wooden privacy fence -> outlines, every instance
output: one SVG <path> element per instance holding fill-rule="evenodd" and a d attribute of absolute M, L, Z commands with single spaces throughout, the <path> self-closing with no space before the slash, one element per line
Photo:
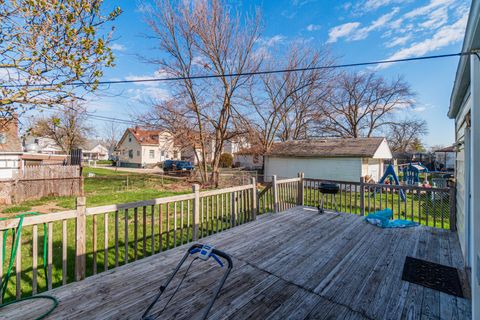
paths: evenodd
<path fill-rule="evenodd" d="M 257 209 L 257 196 L 256 181 L 252 178 L 252 183 L 247 185 L 200 192 L 198 184 L 193 186 L 192 193 L 181 195 L 136 202 L 87 208 L 84 197 L 77 198 L 76 210 L 65 211 L 42 215 L 25 217 L 15 264 L 15 274 L 7 287 L 6 300 L 16 299 L 45 291 L 130 262 L 190 242 L 199 240 L 204 237 L 256 219 Z M 4 234 L 9 229 L 16 228 L 19 222 L 19 218 L 0 221 L 0 248 L 3 246 Z M 6 258 L 0 249 L 0 260 L 9 260 L 10 250 L 6 250 Z M 0 264 L 0 279 L 4 275 L 6 264 Z M 11 248 L 10 237 L 7 237 L 7 248 Z M 43 241 L 47 235 L 45 248 Z M 45 263 L 47 272 L 42 269 Z"/>
<path fill-rule="evenodd" d="M 39 166 L 26 166 L 19 170 L 18 174 L 12 179 L 4 180 L 0 180 L 0 201 L 6 204 L 15 203 L 20 203 L 27 200 L 38 199 L 47 196 L 77 196 L 81 194 L 83 186 L 80 166 L 72 165 L 41 165 Z"/>

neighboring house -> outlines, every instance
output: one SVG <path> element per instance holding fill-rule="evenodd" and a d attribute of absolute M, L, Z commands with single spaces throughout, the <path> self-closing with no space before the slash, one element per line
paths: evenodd
<path fill-rule="evenodd" d="M 234 158 L 233 163 L 235 167 L 239 167 L 244 168 L 250 170 L 261 170 L 263 167 L 263 156 L 258 152 L 252 148 L 246 148 L 238 151 L 234 153 Z"/>
<path fill-rule="evenodd" d="M 472 314 L 472 319 L 480 319 L 480 59 L 478 54 L 462 55 L 458 65 L 451 97 L 448 116 L 455 121 L 455 145 L 457 149 L 455 170 L 456 190 L 456 210 L 458 235 L 466 263 L 466 267 L 471 268 Z M 480 48 L 480 1 L 473 0 L 471 6 L 463 45 L 462 52 L 478 52 Z"/>
<path fill-rule="evenodd" d="M 30 152 L 35 148 L 35 152 L 46 154 L 65 154 L 61 147 L 52 139 L 47 137 L 28 136 L 23 139 L 23 146 L 25 151 Z"/>
<path fill-rule="evenodd" d="M 109 152 L 108 148 L 104 146 L 104 145 L 101 141 L 97 140 L 88 140 L 81 146 L 83 158 L 83 160 L 108 160 L 109 158 Z"/>
<path fill-rule="evenodd" d="M 385 138 L 328 138 L 323 139 L 291 141 L 274 144 L 270 152 L 265 155 L 265 164 L 264 173 L 267 178 L 276 175 L 279 177 L 296 177 L 299 172 L 304 172 L 305 176 L 311 178 L 359 182 L 361 177 L 369 176 L 377 182 L 383 174 L 384 170 L 384 161 L 392 158 L 392 154 Z"/>
<path fill-rule="evenodd" d="M 449 171 L 453 171 L 455 167 L 455 164 L 456 150 L 454 146 L 450 146 L 445 148 L 439 149 L 434 151 L 435 157 L 435 169 L 438 170 Z"/>
<path fill-rule="evenodd" d="M 224 144 L 223 148 L 223 152 L 226 153 L 235 154 L 242 150 L 247 149 L 251 147 L 251 145 L 247 140 L 246 138 L 242 137 L 237 137 L 237 138 L 225 141 Z"/>
<path fill-rule="evenodd" d="M 181 159 L 181 151 L 175 146 L 171 133 L 161 130 L 147 130 L 136 127 L 127 129 L 117 145 L 116 149 L 118 160 L 120 166 L 139 167 L 153 166 L 162 162 L 168 159 Z"/>
<path fill-rule="evenodd" d="M 18 136 L 18 120 L 17 115 L 13 115 L 12 117 L 0 119 L 0 179 L 8 179 L 14 177 L 18 173 L 21 168 L 22 163 L 20 158 L 23 152 L 22 144 Z"/>
<path fill-rule="evenodd" d="M 194 165 L 198 165 L 201 161 L 202 163 L 203 155 L 201 145 L 198 143 L 195 149 L 191 146 L 186 146 L 182 148 L 182 160 L 191 161 Z M 206 159 L 207 163 L 211 163 L 214 157 L 214 153 L 215 141 L 216 140 L 212 139 L 206 142 Z"/>

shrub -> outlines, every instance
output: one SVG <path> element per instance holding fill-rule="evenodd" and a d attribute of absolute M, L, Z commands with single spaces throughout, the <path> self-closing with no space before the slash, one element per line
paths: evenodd
<path fill-rule="evenodd" d="M 221 154 L 219 162 L 220 167 L 225 168 L 231 168 L 233 163 L 233 156 L 229 153 L 224 153 L 222 154 Z"/>

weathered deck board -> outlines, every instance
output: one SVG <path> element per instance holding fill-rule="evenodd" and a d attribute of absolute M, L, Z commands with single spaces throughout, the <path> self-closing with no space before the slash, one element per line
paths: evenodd
<path fill-rule="evenodd" d="M 297 207 L 281 213 L 259 216 L 257 220 L 203 239 L 232 255 L 235 266 L 209 315 L 210 319 L 399 319 L 407 318 L 470 319 L 470 300 L 458 298 L 400 280 L 404 261 L 407 255 L 461 268 L 463 262 L 456 234 L 448 231 L 423 227 L 408 229 L 380 229 L 365 223 L 361 217 L 348 214 L 319 214 L 314 210 Z M 188 244 L 90 277 L 83 281 L 66 285 L 48 292 L 61 300 L 58 308 L 51 314 L 50 319 L 138 319 L 189 246 Z M 161 319 L 196 319 L 200 318 L 223 270 L 216 267 L 212 260 L 205 263 L 196 261 L 174 299 L 161 315 Z M 21 307 L 10 307 L 2 311 L 0 319 L 24 318 L 27 314 L 34 316 L 37 308 L 46 308 L 48 301 L 23 302 Z M 187 265 L 186 263 L 163 296 L 168 298 L 180 280 Z M 157 303 L 152 312 L 159 314 L 167 298 Z M 461 273 L 464 282 L 467 276 Z M 469 292 L 465 283 L 467 297 Z"/>

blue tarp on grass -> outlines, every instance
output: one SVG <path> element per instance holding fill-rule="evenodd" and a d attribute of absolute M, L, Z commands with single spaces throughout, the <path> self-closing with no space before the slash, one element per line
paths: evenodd
<path fill-rule="evenodd" d="M 400 220 L 402 219 L 394 220 L 390 220 L 393 216 L 393 211 L 388 208 L 383 210 L 374 212 L 367 215 L 365 219 L 367 222 L 382 228 L 402 228 L 418 226 L 418 223 L 406 220 Z"/>

